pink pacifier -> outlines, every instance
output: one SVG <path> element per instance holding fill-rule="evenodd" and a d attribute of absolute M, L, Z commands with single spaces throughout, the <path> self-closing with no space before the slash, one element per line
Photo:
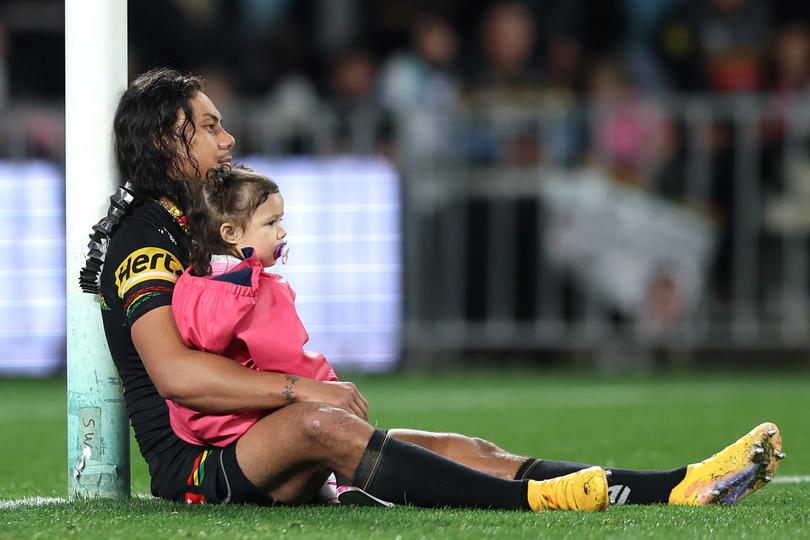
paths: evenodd
<path fill-rule="evenodd" d="M 289 250 L 288 243 L 284 241 L 278 245 L 274 252 L 274 258 L 277 260 L 281 260 L 282 264 L 287 264 Z"/>

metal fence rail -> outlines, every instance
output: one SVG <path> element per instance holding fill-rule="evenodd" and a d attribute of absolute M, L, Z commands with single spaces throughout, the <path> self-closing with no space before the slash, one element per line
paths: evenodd
<path fill-rule="evenodd" d="M 559 111 L 498 109 L 459 112 L 453 151 L 426 161 L 406 161 L 403 167 L 406 223 L 405 268 L 406 313 L 405 326 L 406 349 L 412 352 L 482 350 L 580 350 L 609 351 L 615 346 L 626 352 L 662 347 L 672 350 L 767 350 L 804 349 L 810 345 L 808 318 L 808 233 L 810 229 L 810 167 L 807 102 L 787 103 L 770 98 L 735 98 L 696 97 L 654 104 L 657 125 L 637 128 L 649 138 L 666 129 L 664 145 L 653 148 L 638 142 L 640 152 L 659 152 L 622 163 L 622 155 L 596 156 L 594 136 L 607 113 L 594 107 Z M 690 214 L 710 224 L 712 246 L 700 268 L 698 294 L 689 305 L 680 309 L 664 327 L 650 330 L 650 314 L 625 310 L 576 269 L 555 263 L 547 232 L 557 218 L 546 191 L 554 177 L 575 182 L 586 171 L 595 171 L 627 197 L 638 196 Z M 502 149 L 522 133 L 532 134 L 519 144 L 537 144 L 542 155 L 553 132 L 567 127 L 584 133 L 583 156 L 568 163 L 540 156 L 523 163 L 505 157 Z M 462 147 L 470 132 L 484 127 L 495 157 L 482 160 Z M 632 245 L 639 235 L 630 233 L 625 240 Z"/>
<path fill-rule="evenodd" d="M 289 116 L 259 103 L 243 103 L 227 113 L 228 126 L 240 142 L 240 152 L 276 156 L 296 152 L 309 155 L 383 154 L 395 163 L 401 174 L 403 214 L 403 345 L 407 357 L 438 355 L 444 359 L 464 351 L 642 351 L 662 347 L 673 351 L 802 350 L 810 347 L 808 236 L 810 229 L 810 101 L 773 96 L 691 96 L 653 102 L 635 96 L 616 103 L 543 103 L 530 107 L 504 103 L 476 104 L 434 114 L 418 111 L 383 118 L 379 110 L 360 111 L 355 118 L 339 119 L 321 107 L 304 108 Z M 37 125 L 44 122 L 53 140 L 53 123 L 63 115 L 57 106 L 46 111 L 28 106 L 10 109 L 16 127 L 0 131 L 0 150 L 5 157 L 30 157 L 38 152 Z M 560 231 L 569 231 L 576 253 L 560 254 Z M 670 254 L 658 274 L 644 268 L 658 264 L 650 253 Z"/>

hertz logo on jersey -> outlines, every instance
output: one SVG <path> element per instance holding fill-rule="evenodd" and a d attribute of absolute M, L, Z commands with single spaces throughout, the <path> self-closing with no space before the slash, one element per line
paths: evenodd
<path fill-rule="evenodd" d="M 174 283 L 183 272 L 183 266 L 171 253 L 163 249 L 154 247 L 145 247 L 137 250 L 130 254 L 118 267 L 115 272 L 115 281 L 119 297 L 122 298 L 130 288 L 145 281 L 161 280 Z"/>

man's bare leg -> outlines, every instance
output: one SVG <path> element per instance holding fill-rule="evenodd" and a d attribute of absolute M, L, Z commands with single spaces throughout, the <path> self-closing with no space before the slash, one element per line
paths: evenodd
<path fill-rule="evenodd" d="M 409 429 L 390 429 L 388 434 L 398 440 L 415 444 L 439 454 L 455 462 L 491 475 L 506 479 L 514 479 L 518 470 L 528 457 L 515 455 L 483 439 L 452 433 L 436 433 L 425 431 Z"/>
<path fill-rule="evenodd" d="M 591 511 L 605 509 L 607 502 L 607 484 L 603 470 L 597 468 L 562 479 L 546 482 L 519 481 L 490 475 L 458 463 L 419 446 L 387 436 L 353 414 L 331 406 L 311 403 L 296 403 L 273 412 L 255 424 L 237 443 L 236 455 L 240 468 L 251 483 L 281 502 L 294 504 L 311 500 L 330 471 L 348 478 L 374 496 L 396 503 L 428 507 L 450 507 L 540 510 L 562 508 Z"/>
<path fill-rule="evenodd" d="M 593 465 L 559 461 L 541 461 L 533 458 L 512 454 L 485 440 L 452 433 L 433 433 L 424 431 L 395 429 L 388 432 L 392 437 L 418 445 L 465 465 L 505 479 L 515 479 L 519 475 L 521 479 L 544 480 L 562 476 L 591 467 Z M 609 481 L 611 497 L 611 504 L 635 504 L 666 503 L 671 491 L 685 476 L 686 467 L 667 471 L 640 471 L 621 469 L 612 469 L 612 475 Z"/>
<path fill-rule="evenodd" d="M 312 499 L 331 471 L 349 478 L 353 475 L 363 455 L 374 428 L 356 416 L 343 410 L 326 405 L 303 403 L 290 405 L 268 415 L 255 424 L 237 443 L 236 451 L 237 461 L 248 480 L 280 502 L 294 504 Z"/>

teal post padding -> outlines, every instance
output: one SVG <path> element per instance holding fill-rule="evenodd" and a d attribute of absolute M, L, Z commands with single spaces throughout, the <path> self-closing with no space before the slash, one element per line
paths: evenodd
<path fill-rule="evenodd" d="M 101 321 L 100 308 L 96 297 L 79 292 L 78 284 L 73 284 L 76 291 L 68 293 L 68 337 L 67 409 L 68 437 L 68 494 L 70 498 L 127 498 L 130 493 L 130 470 L 129 427 L 119 378 L 106 346 Z"/>
<path fill-rule="evenodd" d="M 65 70 L 66 186 L 65 190 L 67 354 L 67 483 L 69 498 L 128 498 L 130 493 L 129 426 L 118 375 L 106 344 L 98 297 L 81 292 L 78 279 L 88 250 L 88 238 L 92 225 L 106 214 L 108 198 L 118 184 L 113 155 L 113 118 L 118 101 L 127 84 L 127 0 L 65 0 Z"/>

